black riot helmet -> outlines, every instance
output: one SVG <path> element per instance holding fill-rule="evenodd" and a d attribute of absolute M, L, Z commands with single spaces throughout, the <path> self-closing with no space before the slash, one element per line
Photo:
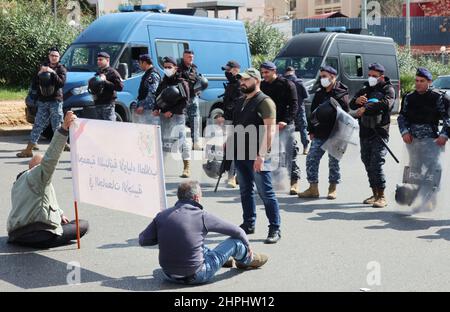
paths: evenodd
<path fill-rule="evenodd" d="M 214 159 L 215 160 L 209 160 L 205 163 L 207 164 L 203 164 L 203 169 L 207 176 L 213 179 L 217 179 L 220 176 L 221 162 L 218 161 Z"/>
<path fill-rule="evenodd" d="M 102 80 L 101 80 L 99 76 L 94 76 L 96 77 L 92 77 L 88 82 L 88 92 L 96 96 L 97 96 L 104 92 L 102 91 L 104 90 L 105 82 Z"/>
<path fill-rule="evenodd" d="M 193 87 L 195 93 L 197 93 L 204 90 L 208 87 L 208 82 L 207 78 L 201 75 L 199 75 L 197 80 Z"/>
<path fill-rule="evenodd" d="M 56 86 L 56 82 L 53 74 L 49 72 L 43 72 L 38 75 L 39 85 L 41 95 L 46 97 L 53 96 L 55 92 Z"/>
<path fill-rule="evenodd" d="M 179 84 L 177 85 L 170 86 L 164 89 L 158 97 L 157 100 L 157 104 L 159 108 L 164 109 L 164 107 L 168 104 L 174 104 L 178 102 L 180 100 L 187 97 L 181 84 Z"/>

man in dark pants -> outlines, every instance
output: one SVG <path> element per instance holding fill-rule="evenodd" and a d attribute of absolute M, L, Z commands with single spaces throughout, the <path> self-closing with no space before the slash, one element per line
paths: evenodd
<path fill-rule="evenodd" d="M 64 215 L 58 204 L 55 191 L 52 182 L 52 178 L 62 152 L 67 141 L 68 133 L 69 128 L 76 116 L 69 110 L 65 116 L 63 125 L 55 133 L 49 147 L 44 156 L 36 155 L 29 161 L 29 169 L 19 174 L 11 190 L 11 196 L 12 208 L 7 220 L 8 242 L 38 248 L 49 248 L 64 245 L 77 238 L 75 222 L 70 222 Z M 88 230 L 88 222 L 80 219 L 80 236 L 83 236 Z"/>
<path fill-rule="evenodd" d="M 349 99 L 348 88 L 337 79 L 337 70 L 330 66 L 325 66 L 320 69 L 320 81 L 321 87 L 315 93 L 311 107 L 311 112 L 310 122 L 308 128 L 311 140 L 311 145 L 310 150 L 307 156 L 306 164 L 307 178 L 310 185 L 308 189 L 297 195 L 301 198 L 317 198 L 320 196 L 318 186 L 319 178 L 318 174 L 319 170 L 320 161 L 325 152 L 321 147 L 326 141 L 332 133 L 335 124 L 337 111 L 331 105 L 328 99 L 332 98 L 337 101 L 343 110 L 347 112 Z M 328 165 L 329 169 L 329 178 L 328 199 L 333 200 L 337 198 L 337 184 L 339 184 L 341 179 L 339 160 L 329 154 L 329 161 Z"/>
<path fill-rule="evenodd" d="M 266 263 L 269 258 L 265 255 L 252 252 L 249 242 L 245 233 L 241 228 L 228 222 L 224 221 L 205 211 L 200 203 L 202 194 L 199 183 L 195 181 L 189 181 L 179 185 L 177 192 L 178 200 L 174 207 L 165 210 L 159 213 L 145 230 L 139 236 L 139 245 L 144 246 L 150 246 L 159 245 L 159 262 L 165 277 L 170 282 L 182 284 L 201 284 L 210 281 L 222 266 L 231 267 L 234 261 L 238 269 L 254 269 L 260 267 Z M 204 241 L 209 231 L 231 236 L 212 250 L 205 246 Z"/>
<path fill-rule="evenodd" d="M 94 103 L 96 107 L 96 119 L 105 120 L 116 121 L 115 106 L 115 101 L 117 97 L 117 91 L 123 91 L 123 83 L 119 73 L 115 69 L 110 66 L 110 57 L 108 53 L 104 52 L 100 52 L 97 56 L 97 64 L 99 68 L 96 74 L 100 80 L 104 82 L 103 92 L 99 94 L 94 95 Z"/>
<path fill-rule="evenodd" d="M 281 136 L 283 131 L 287 131 L 291 130 L 292 136 L 294 133 L 295 127 L 294 123 L 298 108 L 297 90 L 294 83 L 281 76 L 277 76 L 277 69 L 275 64 L 271 62 L 265 62 L 261 64 L 261 74 L 264 79 L 261 83 L 261 91 L 272 99 L 276 106 L 277 125 Z M 297 195 L 298 186 L 297 184 L 300 177 L 300 168 L 298 164 L 299 144 L 295 138 L 291 137 L 293 144 L 292 151 L 287 155 L 291 155 L 292 159 L 290 160 L 292 165 L 291 170 L 290 184 L 291 186 L 290 195 Z"/>
<path fill-rule="evenodd" d="M 193 142 L 193 150 L 201 150 L 202 148 L 200 140 L 200 132 L 201 122 L 199 108 L 199 99 L 198 94 L 195 94 L 194 90 L 194 86 L 197 81 L 199 73 L 198 68 L 194 63 L 194 52 L 191 50 L 185 50 L 183 54 L 183 59 L 178 69 L 179 73 L 181 74 L 181 78 L 185 79 L 189 84 L 191 97 L 186 111 L 189 121 L 191 131 L 191 135 Z"/>
<path fill-rule="evenodd" d="M 415 87 L 415 91 L 411 92 L 404 96 L 400 113 L 398 117 L 398 126 L 404 142 L 409 147 L 415 141 L 424 143 L 418 143 L 414 148 L 414 152 L 409 154 L 410 159 L 409 163 L 410 167 L 415 168 L 417 172 L 422 172 L 422 165 L 427 170 L 432 170 L 432 168 L 440 168 L 438 151 L 440 149 L 431 149 L 423 139 L 435 139 L 435 143 L 441 147 L 445 146 L 448 140 L 450 125 L 450 119 L 448 109 L 448 104 L 446 96 L 431 88 L 432 80 L 432 74 L 425 68 L 418 68 L 416 74 Z M 443 123 L 443 127 L 439 131 L 439 122 L 441 119 Z"/>
<path fill-rule="evenodd" d="M 234 151 L 234 158 L 239 184 L 243 213 L 243 222 L 241 226 L 247 234 L 253 234 L 255 230 L 256 212 L 256 205 L 254 195 L 254 184 L 264 204 L 266 215 L 269 220 L 269 232 L 265 243 L 270 244 L 276 243 L 281 237 L 280 232 L 280 223 L 279 205 L 273 189 L 270 168 L 270 151 L 276 127 L 276 107 L 271 98 L 260 91 L 261 74 L 258 70 L 251 68 L 239 74 L 241 91 L 246 95 L 237 102 L 233 115 L 234 135 L 228 138 L 234 142 L 227 141 L 227 158 L 231 160 L 229 153 Z"/>
<path fill-rule="evenodd" d="M 364 87 L 356 93 L 350 104 L 351 110 L 357 110 L 356 114 L 359 119 L 360 133 L 361 158 L 365 166 L 373 194 L 362 202 L 365 204 L 370 204 L 376 208 L 383 208 L 388 204 L 384 193 L 386 181 L 383 169 L 387 152 L 386 147 L 382 144 L 381 140 L 387 143 L 389 139 L 390 113 L 393 107 L 395 99 L 395 90 L 388 77 L 384 75 L 385 71 L 384 66 L 378 63 L 374 63 L 369 66 L 368 81 L 364 83 Z"/>
<path fill-rule="evenodd" d="M 59 63 L 60 58 L 60 54 L 57 48 L 50 48 L 48 56 L 48 61 L 42 64 L 40 69 L 33 79 L 31 89 L 37 91 L 37 111 L 32 131 L 30 136 L 30 140 L 26 148 L 17 154 L 18 158 L 33 157 L 32 150 L 37 149 L 37 143 L 42 133 L 50 123 L 54 132 L 61 124 L 63 117 L 63 93 L 62 89 L 65 83 L 67 70 L 63 65 Z M 46 74 L 48 81 L 42 81 Z M 70 150 L 68 145 L 66 144 L 65 150 Z"/>
<path fill-rule="evenodd" d="M 298 104 L 298 111 L 295 119 L 296 131 L 300 131 L 300 136 L 303 147 L 303 155 L 307 155 L 309 150 L 309 142 L 307 128 L 308 126 L 305 107 L 304 104 L 304 100 L 308 98 L 309 94 L 304 85 L 302 79 L 298 78 L 295 73 L 295 69 L 291 66 L 288 66 L 284 75 L 285 78 L 289 80 L 295 84 L 297 90 Z"/>
<path fill-rule="evenodd" d="M 191 149 L 190 140 L 186 139 L 185 115 L 185 111 L 190 98 L 189 85 L 187 81 L 182 78 L 180 73 L 177 69 L 176 60 L 172 57 L 163 57 L 163 64 L 165 76 L 159 85 L 155 95 L 158 98 L 166 89 L 180 85 L 183 87 L 186 97 L 179 96 L 178 98 L 172 97 L 166 102 L 162 101 L 161 104 L 157 101 L 153 109 L 154 116 L 160 116 L 161 128 L 163 136 L 170 135 L 175 132 L 178 140 L 178 150 L 181 151 L 184 166 L 181 176 L 182 178 L 186 178 L 190 177 Z M 164 107 L 159 106 L 164 103 Z"/>
<path fill-rule="evenodd" d="M 229 60 L 226 65 L 221 68 L 225 71 L 225 75 L 228 81 L 225 85 L 224 83 L 225 90 L 223 98 L 223 111 L 219 109 L 215 109 L 211 111 L 211 118 L 214 118 L 218 124 L 224 125 L 226 121 L 231 123 L 233 119 L 233 113 L 236 103 L 243 95 L 243 94 L 240 88 L 240 83 L 237 77 L 241 68 L 239 63 L 233 60 Z M 233 188 L 237 187 L 235 167 L 232 161 L 228 173 L 228 179 L 227 183 L 228 187 Z"/>
<path fill-rule="evenodd" d="M 136 114 L 138 115 L 136 119 L 144 123 L 148 123 L 151 118 L 156 101 L 156 97 L 155 95 L 160 82 L 161 78 L 159 74 L 153 65 L 153 61 L 148 54 L 144 54 L 139 56 L 139 64 L 140 68 L 144 71 L 144 75 L 142 76 L 138 91 Z"/>

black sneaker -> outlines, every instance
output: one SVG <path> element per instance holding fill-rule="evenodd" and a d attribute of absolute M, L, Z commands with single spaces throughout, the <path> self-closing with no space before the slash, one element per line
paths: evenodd
<path fill-rule="evenodd" d="M 278 239 L 279 241 L 281 237 L 280 230 L 269 230 L 268 236 L 266 240 L 263 242 L 266 244 L 274 244 L 278 242 Z"/>
<path fill-rule="evenodd" d="M 244 223 L 240 225 L 240 226 L 244 231 L 247 235 L 250 234 L 254 234 L 255 232 L 255 228 L 254 226 L 250 226 Z"/>

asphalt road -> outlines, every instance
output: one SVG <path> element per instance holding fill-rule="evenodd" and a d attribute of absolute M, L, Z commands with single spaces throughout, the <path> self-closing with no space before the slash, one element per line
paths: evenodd
<path fill-rule="evenodd" d="M 263 207 L 259 200 L 256 234 L 249 236 L 254 250 L 269 255 L 269 262 L 261 269 L 243 272 L 236 269 L 222 269 L 212 283 L 193 287 L 173 285 L 164 281 L 158 263 L 158 247 L 143 248 L 138 245 L 137 237 L 150 221 L 144 217 L 84 204 L 80 204 L 80 217 L 90 222 L 91 230 L 82 241 L 81 250 L 77 250 L 75 244 L 50 250 L 37 250 L 7 245 L 6 221 L 10 208 L 10 189 L 17 174 L 26 168 L 27 161 L 15 157 L 15 153 L 25 146 L 28 136 L 0 137 L 0 291 L 211 291 L 259 291 L 263 292 L 286 291 L 407 291 L 450 291 L 450 209 L 448 202 L 441 201 L 436 212 L 412 216 L 398 213 L 398 208 L 393 201 L 393 189 L 400 180 L 402 169 L 389 156 L 385 167 L 388 179 L 388 198 L 390 205 L 384 209 L 375 209 L 360 203 L 370 192 L 358 148 L 350 148 L 341 163 L 342 183 L 338 188 L 338 198 L 332 202 L 325 198 L 327 187 L 327 159 L 325 155 L 320 168 L 320 184 L 321 198 L 316 200 L 303 200 L 279 193 L 282 223 L 282 238 L 277 245 L 264 245 L 268 224 Z M 204 207 L 209 211 L 236 224 L 241 224 L 242 213 L 238 190 L 227 189 L 223 183 L 218 193 L 213 193 L 214 181 L 202 174 L 201 161 L 195 161 L 192 178 L 201 180 L 204 191 Z M 64 153 L 53 179 L 61 206 L 69 217 L 74 217 L 72 187 L 69 153 Z M 175 192 L 180 179 L 181 163 L 169 160 L 166 164 L 167 201 L 171 205 L 176 201 Z M 402 145 L 396 126 L 392 126 L 390 147 L 401 157 Z M 211 232 L 206 243 L 212 247 L 226 237 Z M 80 284 L 71 284 L 75 275 L 74 263 L 80 265 Z M 302 169 L 304 174 L 305 156 L 301 156 Z M 48 142 L 41 143 L 41 149 L 46 150 Z M 305 189 L 307 183 L 302 180 L 300 189 Z"/>

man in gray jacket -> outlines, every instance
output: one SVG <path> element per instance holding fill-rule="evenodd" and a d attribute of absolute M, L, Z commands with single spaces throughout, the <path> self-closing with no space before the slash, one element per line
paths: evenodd
<path fill-rule="evenodd" d="M 52 184 L 52 177 L 64 148 L 67 141 L 69 127 L 76 118 L 72 111 L 67 111 L 63 124 L 55 133 L 47 151 L 44 156 L 36 155 L 29 161 L 29 169 L 19 174 L 12 188 L 11 193 L 12 208 L 7 221 L 8 242 L 36 248 L 50 248 L 66 244 L 76 239 L 76 226 L 74 221 L 70 222 L 64 215 L 58 204 L 55 191 Z M 88 222 L 80 219 L 80 236 L 82 236 L 88 231 Z"/>
<path fill-rule="evenodd" d="M 179 199 L 175 206 L 159 213 L 150 224 L 139 236 L 139 245 L 144 246 L 159 245 L 159 262 L 167 279 L 172 282 L 186 284 L 199 284 L 208 282 L 222 266 L 232 267 L 234 260 L 237 268 L 244 269 L 258 268 L 266 263 L 268 259 L 266 255 L 254 253 L 250 248 L 245 232 L 239 227 L 205 212 L 200 204 L 201 196 L 201 190 L 198 182 L 190 181 L 179 185 L 177 195 Z M 209 231 L 231 236 L 219 245 L 212 251 L 204 245 L 204 239 Z"/>

